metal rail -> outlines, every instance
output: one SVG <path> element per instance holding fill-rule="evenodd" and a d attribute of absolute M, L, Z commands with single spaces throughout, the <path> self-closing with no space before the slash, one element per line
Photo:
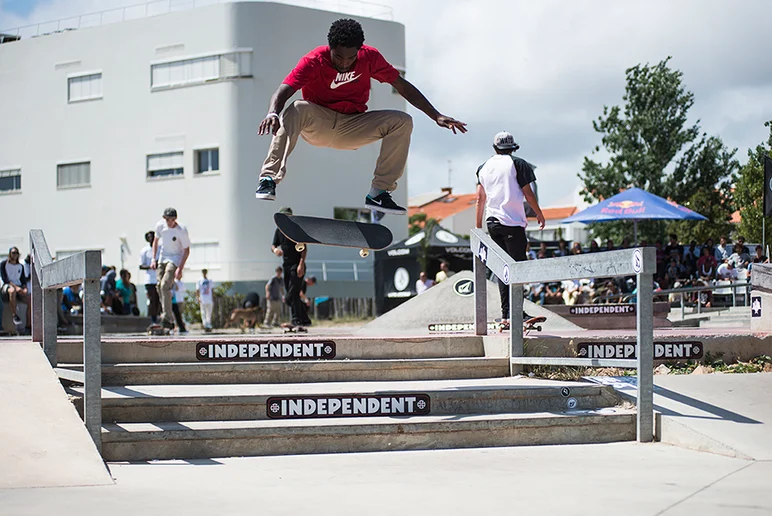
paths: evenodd
<path fill-rule="evenodd" d="M 510 374 L 519 373 L 521 365 L 556 365 L 637 368 L 637 438 L 639 442 L 650 442 L 654 439 L 653 385 L 653 275 L 656 270 L 655 248 L 639 248 L 546 259 L 534 261 L 517 262 L 493 241 L 491 237 L 480 229 L 472 229 L 470 237 L 472 251 L 474 255 L 475 301 L 475 331 L 477 335 L 487 335 L 487 295 L 486 268 L 490 269 L 499 279 L 509 286 L 510 302 Z M 615 277 L 620 276 L 636 276 L 638 288 L 637 297 L 637 360 L 528 357 L 524 354 L 524 341 L 522 327 L 523 299 L 523 285 L 530 283 L 544 283 L 590 277 Z"/>
<path fill-rule="evenodd" d="M 100 251 L 86 251 L 75 254 L 54 262 L 52 258 L 42 230 L 34 229 L 29 232 L 32 261 L 31 272 L 32 294 L 32 338 L 34 342 L 42 343 L 45 355 L 53 368 L 57 369 L 57 319 L 58 301 L 57 290 L 70 285 L 83 284 L 84 293 L 83 300 L 84 321 L 83 326 L 84 339 L 83 352 L 84 373 L 81 380 L 84 384 L 84 415 L 85 425 L 97 448 L 101 454 L 101 432 L 102 418 L 101 395 L 101 330 L 100 297 L 101 255 Z"/>

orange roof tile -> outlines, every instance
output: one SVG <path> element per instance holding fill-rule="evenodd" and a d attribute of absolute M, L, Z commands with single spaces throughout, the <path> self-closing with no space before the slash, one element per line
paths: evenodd
<path fill-rule="evenodd" d="M 561 220 L 575 214 L 579 209 L 575 206 L 569 206 L 567 207 L 550 207 L 542 208 L 542 212 L 546 220 Z M 535 217 L 533 217 L 528 220 L 535 220 Z"/>
<path fill-rule="evenodd" d="M 742 219 L 741 215 L 739 211 L 737 211 L 732 214 L 730 221 L 731 223 L 738 224 L 740 223 Z"/>
<path fill-rule="evenodd" d="M 451 194 L 440 199 L 419 207 L 409 207 L 408 214 L 410 217 L 416 213 L 426 213 L 428 218 L 433 218 L 440 221 L 455 214 L 474 206 L 476 201 L 476 194 L 460 194 L 462 195 Z"/>

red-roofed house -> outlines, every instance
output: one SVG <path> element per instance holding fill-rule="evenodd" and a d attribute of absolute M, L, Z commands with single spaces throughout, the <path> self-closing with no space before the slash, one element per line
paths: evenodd
<path fill-rule="evenodd" d="M 452 188 L 442 188 L 441 192 L 420 195 L 409 199 L 408 215 L 412 216 L 416 213 L 426 213 L 427 217 L 440 221 L 443 227 L 452 232 L 463 235 L 468 235 L 475 224 L 476 194 L 453 194 Z M 556 240 L 558 227 L 562 232 L 562 238 L 568 241 L 577 240 L 584 244 L 587 239 L 587 232 L 583 224 L 561 224 L 562 220 L 580 210 L 576 205 L 566 207 L 543 207 L 542 211 L 546 220 L 545 230 L 540 230 L 535 218 L 529 218 L 529 222 L 526 232 L 530 238 L 549 241 Z"/>

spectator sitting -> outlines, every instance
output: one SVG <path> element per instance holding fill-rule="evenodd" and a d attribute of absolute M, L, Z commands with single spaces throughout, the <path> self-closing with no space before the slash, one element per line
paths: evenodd
<path fill-rule="evenodd" d="M 450 270 L 448 262 L 443 260 L 440 264 L 440 270 L 435 276 L 435 284 L 439 283 L 454 275 L 455 273 L 454 271 Z"/>
<path fill-rule="evenodd" d="M 548 257 L 548 253 L 547 246 L 545 242 L 541 242 L 540 245 L 540 249 L 537 254 L 537 259 L 544 259 Z"/>
<path fill-rule="evenodd" d="M 708 282 L 712 281 L 715 277 L 717 266 L 717 262 L 713 254 L 711 254 L 710 248 L 706 246 L 701 249 L 701 256 L 697 261 L 697 269 L 696 273 L 697 277 L 704 281 Z"/>
<path fill-rule="evenodd" d="M 428 278 L 426 272 L 422 271 L 419 276 L 419 278 L 416 282 L 415 287 L 418 296 L 423 293 L 427 290 L 434 285 L 434 281 Z"/>
<path fill-rule="evenodd" d="M 545 305 L 555 305 L 564 304 L 562 283 L 558 282 L 553 283 L 549 283 L 542 291 L 540 295 L 540 304 Z"/>
<path fill-rule="evenodd" d="M 731 254 L 730 250 L 727 246 L 727 238 L 723 235 L 720 239 L 720 243 L 715 249 L 714 254 L 716 261 L 720 264 L 726 262 Z"/>
<path fill-rule="evenodd" d="M 100 280 L 100 291 L 102 302 L 102 310 L 111 314 L 113 311 L 114 298 L 116 293 L 116 274 L 114 268 L 104 265 L 102 267 L 102 276 Z"/>
<path fill-rule="evenodd" d="M 17 302 L 20 301 L 27 304 L 27 325 L 31 323 L 30 310 L 29 294 L 27 286 L 28 279 L 25 275 L 23 265 L 20 261 L 20 253 L 18 248 L 13 247 L 9 249 L 8 258 L 0 262 L 0 276 L 2 279 L 2 285 L 0 288 L 0 297 L 9 303 L 12 315 L 14 325 L 20 325 L 22 322 L 17 313 Z"/>
<path fill-rule="evenodd" d="M 681 255 L 672 254 L 671 256 L 670 263 L 667 269 L 667 274 L 672 281 L 683 279 L 685 278 L 685 269 L 679 262 L 677 256 Z"/>
<path fill-rule="evenodd" d="M 578 242 L 574 242 L 574 243 L 571 250 L 571 254 L 574 255 L 578 255 L 583 253 L 581 243 L 577 241 Z"/>
<path fill-rule="evenodd" d="M 528 260 L 536 260 L 537 258 L 537 253 L 531 249 L 531 247 L 530 242 L 527 242 L 526 247 L 526 253 Z"/>
<path fill-rule="evenodd" d="M 757 245 L 755 249 L 755 252 L 752 258 L 752 263 L 766 263 L 767 261 L 767 257 L 763 254 L 763 250 L 761 245 Z"/>
<path fill-rule="evenodd" d="M 742 245 L 743 251 L 744 253 L 749 255 L 750 257 L 750 252 L 749 248 L 745 245 L 745 237 L 743 236 L 739 236 L 736 242 Z"/>
<path fill-rule="evenodd" d="M 745 249 L 742 243 L 738 241 L 734 246 L 733 252 L 727 260 L 732 263 L 736 269 L 747 269 L 749 264 L 751 263 L 751 259 L 748 253 L 743 249 Z"/>
<path fill-rule="evenodd" d="M 596 240 L 592 239 L 590 242 L 589 251 L 591 253 L 599 252 L 600 250 L 599 246 Z"/>
<path fill-rule="evenodd" d="M 612 251 L 616 249 L 614 245 L 613 240 L 609 238 L 607 241 L 605 251 Z"/>
<path fill-rule="evenodd" d="M 620 249 L 629 249 L 631 245 L 629 237 L 624 237 L 622 243 L 620 247 Z"/>
<path fill-rule="evenodd" d="M 79 295 L 80 286 L 78 285 L 64 287 L 62 291 L 63 296 L 62 301 L 62 309 L 65 314 L 71 314 L 73 315 L 79 313 L 82 309 L 82 302 Z"/>
<path fill-rule="evenodd" d="M 716 275 L 719 280 L 726 280 L 733 281 L 738 279 L 739 275 L 737 270 L 732 262 L 727 261 L 727 262 L 720 264 L 716 272 Z"/>
<path fill-rule="evenodd" d="M 568 252 L 567 243 L 562 237 L 559 241 L 558 245 L 558 249 L 556 249 L 553 253 L 553 257 L 559 257 L 568 256 Z"/>

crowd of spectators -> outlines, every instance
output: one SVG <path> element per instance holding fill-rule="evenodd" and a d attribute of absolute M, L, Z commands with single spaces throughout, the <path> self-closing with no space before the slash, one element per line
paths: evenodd
<path fill-rule="evenodd" d="M 760 244 L 751 251 L 741 235 L 732 244 L 726 236 L 721 236 L 717 246 L 712 238 L 700 245 L 693 240 L 686 246 L 680 243 L 676 234 L 671 234 L 666 245 L 659 239 L 653 245 L 656 251 L 655 291 L 722 284 L 728 282 L 749 280 L 753 263 L 770 263 Z M 632 299 L 636 289 L 634 276 L 613 278 L 590 278 L 543 284 L 532 284 L 526 287 L 526 297 L 533 302 L 544 305 L 559 304 L 619 303 Z M 538 251 L 532 250 L 529 243 L 526 251 L 529 260 L 608 251 L 633 247 L 630 240 L 626 237 L 618 248 L 610 238 L 602 247 L 593 239 L 586 251 L 578 241 L 569 246 L 562 238 L 557 244 L 557 248 L 549 249 L 546 242 L 540 242 Z M 704 291 L 694 299 L 709 307 L 712 303 L 712 291 Z M 637 247 L 651 246 L 647 241 L 641 241 Z"/>

